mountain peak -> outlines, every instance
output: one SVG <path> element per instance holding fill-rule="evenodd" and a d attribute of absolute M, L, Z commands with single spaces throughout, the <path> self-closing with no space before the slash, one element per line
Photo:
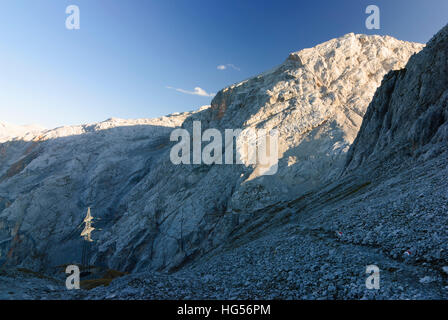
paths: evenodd
<path fill-rule="evenodd" d="M 411 58 L 404 69 L 390 72 L 383 80 L 381 86 L 372 100 L 366 113 L 359 133 L 349 153 L 347 165 L 348 170 L 360 167 L 364 170 L 371 167 L 372 163 L 384 165 L 386 161 L 401 164 L 404 158 L 410 159 L 427 158 L 440 153 L 444 150 L 448 139 L 447 113 L 448 93 L 448 26 L 444 26 L 429 42 L 423 50 Z"/>

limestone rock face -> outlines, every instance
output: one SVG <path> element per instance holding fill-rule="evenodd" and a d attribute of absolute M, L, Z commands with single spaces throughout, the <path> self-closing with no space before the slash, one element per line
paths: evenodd
<path fill-rule="evenodd" d="M 94 221 L 94 226 L 98 228 L 112 224 L 120 199 L 148 173 L 159 158 L 159 154 L 168 146 L 170 131 L 181 124 L 192 113 L 183 113 L 155 119 L 143 119 L 133 120 L 111 119 L 97 124 L 56 128 L 39 134 L 31 138 L 25 137 L 10 139 L 0 145 L 0 263 L 23 264 L 33 268 L 52 266 L 65 261 L 80 262 L 81 232 L 80 224 L 87 207 L 91 205 L 94 217 L 103 219 Z"/>
<path fill-rule="evenodd" d="M 36 136 L 32 139 L 17 139 L 0 144 L 0 261 L 37 268 L 46 268 L 54 265 L 80 261 L 81 245 L 78 228 L 88 206 L 92 207 L 92 215 L 100 218 L 96 226 L 102 230 L 93 233 L 92 262 L 123 270 L 172 269 L 225 242 L 227 236 L 237 224 L 243 224 L 261 210 L 284 200 L 292 199 L 317 188 L 340 174 L 346 160 L 346 154 L 358 131 L 365 111 L 384 75 L 390 71 L 403 68 L 411 56 L 422 49 L 423 45 L 400 41 L 390 37 L 349 34 L 320 45 L 291 54 L 283 64 L 267 72 L 221 90 L 212 101 L 212 105 L 191 113 L 177 114 L 150 120 L 126 120 L 112 119 L 98 124 L 57 128 Z M 215 128 L 221 131 L 228 129 L 277 129 L 279 133 L 279 169 L 274 176 L 261 175 L 257 165 L 173 165 L 169 156 L 173 144 L 168 137 L 174 128 L 191 129 L 193 121 L 201 121 L 202 129 Z"/>
<path fill-rule="evenodd" d="M 350 151 L 347 162 L 347 170 L 349 171 L 360 167 L 364 170 L 374 165 L 401 162 L 403 158 L 414 159 L 425 159 L 432 158 L 446 150 L 448 138 L 448 27 L 445 27 L 429 42 L 424 50 L 412 57 L 404 69 L 390 72 L 384 79 L 380 88 L 376 93 L 368 109 L 358 136 Z"/>
<path fill-rule="evenodd" d="M 382 79 L 388 71 L 402 69 L 411 55 L 421 50 L 422 45 L 404 42 L 388 37 L 349 34 L 344 37 L 332 40 L 312 48 L 290 54 L 286 62 L 277 68 L 256 77 L 229 87 L 219 92 L 212 102 L 211 115 L 207 119 L 212 127 L 277 129 L 280 133 L 279 150 L 279 172 L 272 177 L 264 176 L 262 186 L 271 197 L 279 199 L 288 194 L 295 196 L 313 189 L 338 175 L 345 159 L 345 155 L 356 136 L 366 109 Z M 250 194 L 248 198 L 241 198 L 240 192 L 233 197 L 236 208 L 249 209 L 256 205 L 250 197 L 253 192 L 247 189 L 251 184 L 245 183 L 242 192 Z M 256 172 L 250 176 L 252 180 L 257 177 Z"/>

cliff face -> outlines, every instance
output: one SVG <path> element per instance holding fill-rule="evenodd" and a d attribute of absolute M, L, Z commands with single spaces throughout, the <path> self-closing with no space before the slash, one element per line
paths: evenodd
<path fill-rule="evenodd" d="M 390 72 L 384 79 L 380 88 L 376 93 L 365 115 L 359 134 L 350 150 L 346 166 L 348 171 L 361 167 L 365 170 L 370 164 L 377 165 L 393 164 L 402 162 L 404 157 L 410 160 L 424 160 L 435 157 L 446 150 L 448 135 L 448 107 L 448 27 L 445 27 L 436 35 L 419 54 L 412 57 L 404 69 Z"/>
<path fill-rule="evenodd" d="M 93 215 L 100 218 L 96 225 L 103 230 L 95 232 L 91 263 L 102 264 L 121 270 L 137 270 L 174 268 L 223 243 L 238 224 L 243 225 L 266 208 L 283 201 L 296 198 L 327 183 L 340 174 L 346 160 L 346 152 L 357 134 L 365 111 L 384 75 L 391 70 L 404 68 L 410 56 L 422 49 L 423 45 L 399 41 L 390 37 L 370 36 L 349 34 L 314 47 L 294 53 L 280 66 L 260 75 L 221 90 L 212 101 L 212 105 L 193 113 L 178 114 L 151 120 L 111 120 L 88 126 L 66 127 L 48 131 L 31 139 L 18 139 L 1 144 L 0 185 L 0 257 L 9 263 L 41 268 L 80 260 L 81 246 L 78 228 L 87 206 L 91 206 Z M 255 165 L 172 165 L 169 155 L 172 144 L 168 139 L 172 130 L 180 126 L 190 130 L 194 120 L 201 121 L 202 128 L 233 129 L 277 129 L 279 133 L 279 168 L 275 175 L 263 176 Z"/>

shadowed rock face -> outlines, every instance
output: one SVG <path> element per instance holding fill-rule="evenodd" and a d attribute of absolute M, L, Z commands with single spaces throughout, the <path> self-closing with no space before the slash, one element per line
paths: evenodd
<path fill-rule="evenodd" d="M 172 269 L 223 243 L 236 224 L 250 220 L 256 211 L 284 200 L 292 199 L 318 187 L 339 175 L 345 162 L 346 152 L 356 136 L 366 109 L 383 76 L 391 70 L 403 68 L 410 57 L 424 46 L 387 37 L 348 34 L 315 47 L 292 53 L 280 67 L 224 89 L 216 95 L 210 108 L 202 108 L 198 112 L 173 115 L 158 119 L 129 121 L 114 119 L 95 125 L 58 128 L 31 139 L 9 141 L 0 145 L 0 239 L 1 260 L 36 268 L 45 268 L 53 265 L 80 261 L 81 245 L 78 228 L 87 206 L 91 206 L 93 215 L 102 219 L 96 225 L 103 230 L 93 233 L 92 263 L 106 265 L 119 270 Z M 169 158 L 171 130 L 180 126 L 190 129 L 194 120 L 201 120 L 203 130 L 209 128 L 246 130 L 253 128 L 279 131 L 279 170 L 275 176 L 260 176 L 256 166 L 232 165 L 173 165 Z"/>
<path fill-rule="evenodd" d="M 404 69 L 390 72 L 384 79 L 380 88 L 376 93 L 366 113 L 359 133 L 348 155 L 346 167 L 348 171 L 359 168 L 366 170 L 372 165 L 383 165 L 402 162 L 404 158 L 425 160 L 436 156 L 446 150 L 448 138 L 448 27 L 446 27 L 433 37 L 424 49 L 418 54 L 412 57 Z"/>

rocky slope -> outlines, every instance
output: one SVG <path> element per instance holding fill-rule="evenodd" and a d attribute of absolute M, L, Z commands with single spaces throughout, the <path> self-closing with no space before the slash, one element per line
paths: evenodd
<path fill-rule="evenodd" d="M 292 201 L 284 201 L 258 211 L 251 219 L 233 229 L 226 243 L 172 275 L 152 273 L 137 273 L 117 280 L 108 288 L 98 288 L 89 292 L 79 292 L 78 298 L 101 299 L 168 298 L 182 299 L 197 298 L 246 299 L 260 298 L 301 299 L 448 299 L 448 180 L 447 114 L 448 106 L 448 25 L 438 33 L 419 54 L 413 56 L 403 70 L 390 72 L 384 79 L 368 108 L 359 133 L 348 154 L 343 172 L 334 180 L 321 185 L 319 189 L 301 196 Z M 379 266 L 381 277 L 379 290 L 370 290 L 365 287 L 366 267 L 372 264 Z"/>
<path fill-rule="evenodd" d="M 96 225 L 103 230 L 95 232 L 91 263 L 129 271 L 176 269 L 213 249 L 217 250 L 237 239 L 238 232 L 258 229 L 263 224 L 273 227 L 293 211 L 281 207 L 292 199 L 298 199 L 332 182 L 344 167 L 347 150 L 357 134 L 365 111 L 384 75 L 393 69 L 403 69 L 410 56 L 422 49 L 422 45 L 400 41 L 390 37 L 349 34 L 314 47 L 291 54 L 283 64 L 270 71 L 224 89 L 213 99 L 211 107 L 205 107 L 196 112 L 168 116 L 160 119 L 128 121 L 113 119 L 99 124 L 59 128 L 30 139 L 8 141 L 0 145 L 0 261 L 10 265 L 22 265 L 35 269 L 47 269 L 54 265 L 80 261 L 81 245 L 78 228 L 88 205 L 92 207 L 94 216 L 101 218 Z M 278 174 L 263 177 L 256 165 L 173 165 L 169 158 L 170 147 L 169 134 L 176 127 L 190 128 L 194 120 L 200 120 L 203 128 L 232 129 L 278 129 L 280 141 Z M 284 212 L 277 219 L 272 219 L 273 212 Z"/>

